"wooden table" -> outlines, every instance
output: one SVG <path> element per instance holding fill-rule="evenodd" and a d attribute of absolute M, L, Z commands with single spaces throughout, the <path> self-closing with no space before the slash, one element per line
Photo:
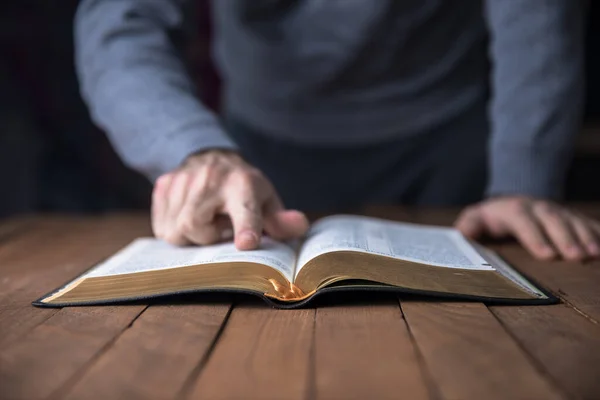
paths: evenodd
<path fill-rule="evenodd" d="M 71 217 L 49 216 L 15 219 L 0 223 L 0 399 L 195 399 L 199 398 L 348 399 L 560 399 L 575 398 L 600 399 L 600 263 L 536 262 L 514 243 L 495 246 L 502 255 L 563 299 L 563 303 L 551 306 L 489 306 L 473 302 L 428 301 L 414 298 L 376 298 L 300 310 L 274 310 L 253 299 L 206 304 L 190 302 L 53 309 L 33 308 L 30 302 L 88 268 L 92 264 L 109 255 L 135 237 L 150 234 L 146 215 L 111 215 L 100 217 Z M 450 223 L 454 216 L 453 212 L 376 209 L 371 214 L 419 222 Z M 600 217 L 600 205 L 586 210 Z"/>

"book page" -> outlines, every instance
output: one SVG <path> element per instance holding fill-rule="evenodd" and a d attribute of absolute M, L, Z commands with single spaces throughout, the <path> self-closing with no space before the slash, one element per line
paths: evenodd
<path fill-rule="evenodd" d="M 451 228 L 435 227 L 382 220 L 374 218 L 355 216 L 332 216 L 316 222 L 311 228 L 300 252 L 295 276 L 308 261 L 322 254 L 333 251 L 355 251 L 375 254 L 443 267 L 485 270 L 494 270 L 489 264 L 469 243 L 459 232 Z"/>
<path fill-rule="evenodd" d="M 295 263 L 295 252 L 293 248 L 285 244 L 277 242 L 267 237 L 263 237 L 260 248 L 252 251 L 240 251 L 236 249 L 233 243 L 226 243 L 209 246 L 201 246 L 177 247 L 160 240 L 151 238 L 142 238 L 136 240 L 110 258 L 87 273 L 84 277 L 92 277 L 132 273 L 202 264 L 234 262 L 252 262 L 267 265 L 279 271 L 291 282 L 293 278 L 293 274 Z"/>
<path fill-rule="evenodd" d="M 538 297 L 547 299 L 549 297 L 517 271 L 508 264 L 496 253 L 474 242 L 474 246 L 477 250 L 493 267 L 497 271 L 502 275 L 526 291 Z"/>

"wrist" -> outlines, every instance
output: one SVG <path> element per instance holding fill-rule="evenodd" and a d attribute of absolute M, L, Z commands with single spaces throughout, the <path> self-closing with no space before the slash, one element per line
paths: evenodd
<path fill-rule="evenodd" d="M 243 160 L 243 159 L 237 150 L 224 148 L 213 148 L 209 149 L 204 149 L 194 152 L 190 154 L 183 160 L 182 165 L 184 165 L 208 158 L 223 158 L 236 159 Z"/>

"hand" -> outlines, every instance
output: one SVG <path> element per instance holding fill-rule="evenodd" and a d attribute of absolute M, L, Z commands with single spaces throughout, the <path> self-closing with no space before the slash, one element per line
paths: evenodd
<path fill-rule="evenodd" d="M 233 234 L 236 247 L 241 250 L 251 250 L 258 247 L 263 230 L 275 239 L 284 240 L 302 236 L 308 228 L 308 222 L 303 213 L 291 210 L 286 210 L 268 179 L 234 152 L 211 150 L 188 158 L 180 168 L 157 179 L 153 192 L 152 203 L 152 225 L 155 236 L 175 245 L 197 244 L 206 245 L 230 239 Z"/>
<path fill-rule="evenodd" d="M 597 258 L 600 254 L 600 223 L 552 202 L 519 196 L 490 199 L 465 209 L 458 218 L 455 225 L 465 236 L 476 239 L 484 235 L 500 238 L 513 235 L 534 256 L 541 259 L 551 259 L 558 255 L 569 260 L 580 260 L 586 258 Z"/>

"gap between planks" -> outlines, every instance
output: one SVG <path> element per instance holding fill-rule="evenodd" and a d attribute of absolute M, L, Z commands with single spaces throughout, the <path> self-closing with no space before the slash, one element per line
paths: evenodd
<path fill-rule="evenodd" d="M 388 301 L 371 304 L 341 305 L 314 309 L 278 310 L 252 304 L 244 304 L 234 308 L 221 336 L 189 395 L 189 399 L 204 398 L 241 398 L 248 397 L 297 399 L 342 398 L 397 398 L 399 393 L 409 394 L 414 399 L 431 399 L 413 344 L 410 339 L 397 302 L 391 296 Z"/>
<path fill-rule="evenodd" d="M 185 381 L 176 397 L 178 399 L 184 399 L 188 397 L 202 370 L 205 366 L 216 347 L 218 342 L 219 341 L 228 322 L 234 306 L 232 303 L 228 308 L 227 312 L 217 333 L 211 342 L 209 347 L 205 354 L 191 372 Z"/>
<path fill-rule="evenodd" d="M 596 399 L 600 394 L 600 371 L 597 366 L 600 365 L 600 326 L 592 323 L 586 318 L 566 305 L 560 304 L 551 306 L 494 306 L 489 308 L 495 317 L 536 364 L 540 370 L 544 371 L 558 385 L 573 398 L 586 399 Z"/>
<path fill-rule="evenodd" d="M 98 310 L 93 308 L 44 309 L 34 307 L 30 304 L 35 298 L 74 277 L 100 259 L 109 255 L 138 235 L 149 231 L 142 219 L 113 217 L 70 219 L 72 218 L 36 218 L 36 228 L 15 239 L 20 247 L 4 253 L 0 260 L 5 276 L 13 279 L 10 292 L 0 300 L 1 323 L 6 329 L 2 328 L 2 350 L 0 354 L 0 380 L 6 393 L 18 398 L 46 398 L 65 382 L 101 348 L 138 315 L 141 309 L 132 307 L 103 307 L 104 319 L 99 319 Z M 32 376 L 36 376 L 35 385 L 24 384 Z M 48 367 L 35 373 L 43 365 Z M 62 360 L 58 365 L 55 360 Z"/>
<path fill-rule="evenodd" d="M 231 308 L 231 304 L 220 304 L 204 305 L 190 303 L 174 305 L 163 304 L 150 306 L 136 320 L 133 324 L 113 341 L 111 346 L 100 354 L 75 384 L 65 390 L 63 399 L 119 398 L 134 399 L 159 398 L 180 398 L 185 395 L 186 384 L 194 380 L 197 369 L 201 369 L 225 324 Z"/>
<path fill-rule="evenodd" d="M 72 279 L 97 262 L 113 253 L 133 238 L 148 232 L 147 224 L 144 219 L 109 216 L 100 218 L 68 218 L 50 217 L 33 219 L 30 230 L 25 234 L 14 239 L 9 251 L 0 252 L 0 271 L 2 275 L 0 287 L 4 293 L 0 298 L 0 348 L 6 346 L 57 313 L 57 309 L 32 307 L 31 302 L 42 295 Z"/>
<path fill-rule="evenodd" d="M 49 400 L 57 399 L 62 399 L 64 394 L 77 383 L 101 356 L 104 353 L 110 349 L 122 334 L 133 326 L 135 322 L 144 312 L 148 307 L 144 306 L 137 315 L 135 315 L 129 324 L 125 327 L 111 339 L 92 356 L 86 364 L 85 364 L 72 375 L 61 387 L 57 388 L 55 392 L 48 396 Z"/>
<path fill-rule="evenodd" d="M 561 389 L 545 374 L 540 373 L 530 358 L 484 305 L 480 303 L 410 301 L 401 301 L 400 305 L 411 333 L 429 372 L 436 384 L 442 398 L 455 399 L 480 399 L 529 398 L 562 399 L 566 397 Z"/>

